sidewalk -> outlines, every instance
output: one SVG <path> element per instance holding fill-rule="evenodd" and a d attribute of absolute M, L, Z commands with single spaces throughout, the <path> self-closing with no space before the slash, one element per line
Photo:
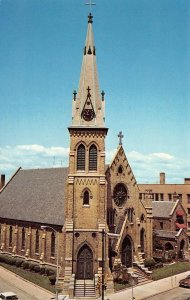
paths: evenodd
<path fill-rule="evenodd" d="M 184 278 L 188 275 L 190 274 L 190 271 L 186 272 L 159 280 L 150 282 L 146 284 L 134 287 L 133 290 L 133 297 L 135 297 L 135 300 L 144 300 L 151 296 L 163 293 L 164 292 L 179 286 L 179 280 L 183 279 Z M 109 300 L 131 300 L 132 298 L 132 288 L 130 288 L 116 293 L 108 296 Z"/>

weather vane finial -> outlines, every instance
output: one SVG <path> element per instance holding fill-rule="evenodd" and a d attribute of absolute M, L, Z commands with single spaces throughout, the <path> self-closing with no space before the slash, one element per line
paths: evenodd
<path fill-rule="evenodd" d="M 90 9 L 90 15 L 92 11 L 92 5 L 96 5 L 96 3 L 92 3 L 92 0 L 89 0 L 89 2 L 85 4 L 88 5 L 89 5 Z"/>

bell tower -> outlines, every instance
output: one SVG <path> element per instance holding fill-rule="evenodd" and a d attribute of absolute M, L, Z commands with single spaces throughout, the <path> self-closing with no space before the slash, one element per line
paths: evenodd
<path fill-rule="evenodd" d="M 70 136 L 69 170 L 67 184 L 67 196 L 65 200 L 65 213 L 64 238 L 65 242 L 64 249 L 65 264 L 64 269 L 64 289 L 68 291 L 73 278 L 80 280 L 86 279 L 93 280 L 99 276 L 101 277 L 102 267 L 102 232 L 107 228 L 106 221 L 107 212 L 106 209 L 106 190 L 105 167 L 105 139 L 108 130 L 105 126 L 104 107 L 105 102 L 104 97 L 104 91 L 100 95 L 96 59 L 96 50 L 94 42 L 93 29 L 93 17 L 91 12 L 88 17 L 88 23 L 86 39 L 84 48 L 78 92 L 74 91 L 72 103 L 72 125 L 68 128 Z M 108 267 L 106 262 L 105 267 L 105 272 Z"/>

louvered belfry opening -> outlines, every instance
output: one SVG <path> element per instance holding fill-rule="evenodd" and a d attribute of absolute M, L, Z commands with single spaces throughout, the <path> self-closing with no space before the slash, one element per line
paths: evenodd
<path fill-rule="evenodd" d="M 92 171 L 96 171 L 97 169 L 97 147 L 94 145 L 93 144 L 90 148 L 89 153 L 89 170 Z"/>
<path fill-rule="evenodd" d="M 80 144 L 77 150 L 77 170 L 85 170 L 85 147 L 82 143 L 81 146 Z"/>

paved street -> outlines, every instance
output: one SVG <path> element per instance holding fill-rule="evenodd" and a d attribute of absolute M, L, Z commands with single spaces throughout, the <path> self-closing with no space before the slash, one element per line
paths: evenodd
<path fill-rule="evenodd" d="M 147 300 L 187 300 L 190 295 L 190 290 L 188 289 L 178 287 L 171 290 L 158 295 L 152 296 L 145 299 Z"/>
<path fill-rule="evenodd" d="M 15 292 L 21 300 L 48 300 L 52 297 L 52 293 L 49 292 L 33 284 L 22 279 L 16 275 L 0 267 L 0 290 L 1 292 L 10 291 Z"/>

